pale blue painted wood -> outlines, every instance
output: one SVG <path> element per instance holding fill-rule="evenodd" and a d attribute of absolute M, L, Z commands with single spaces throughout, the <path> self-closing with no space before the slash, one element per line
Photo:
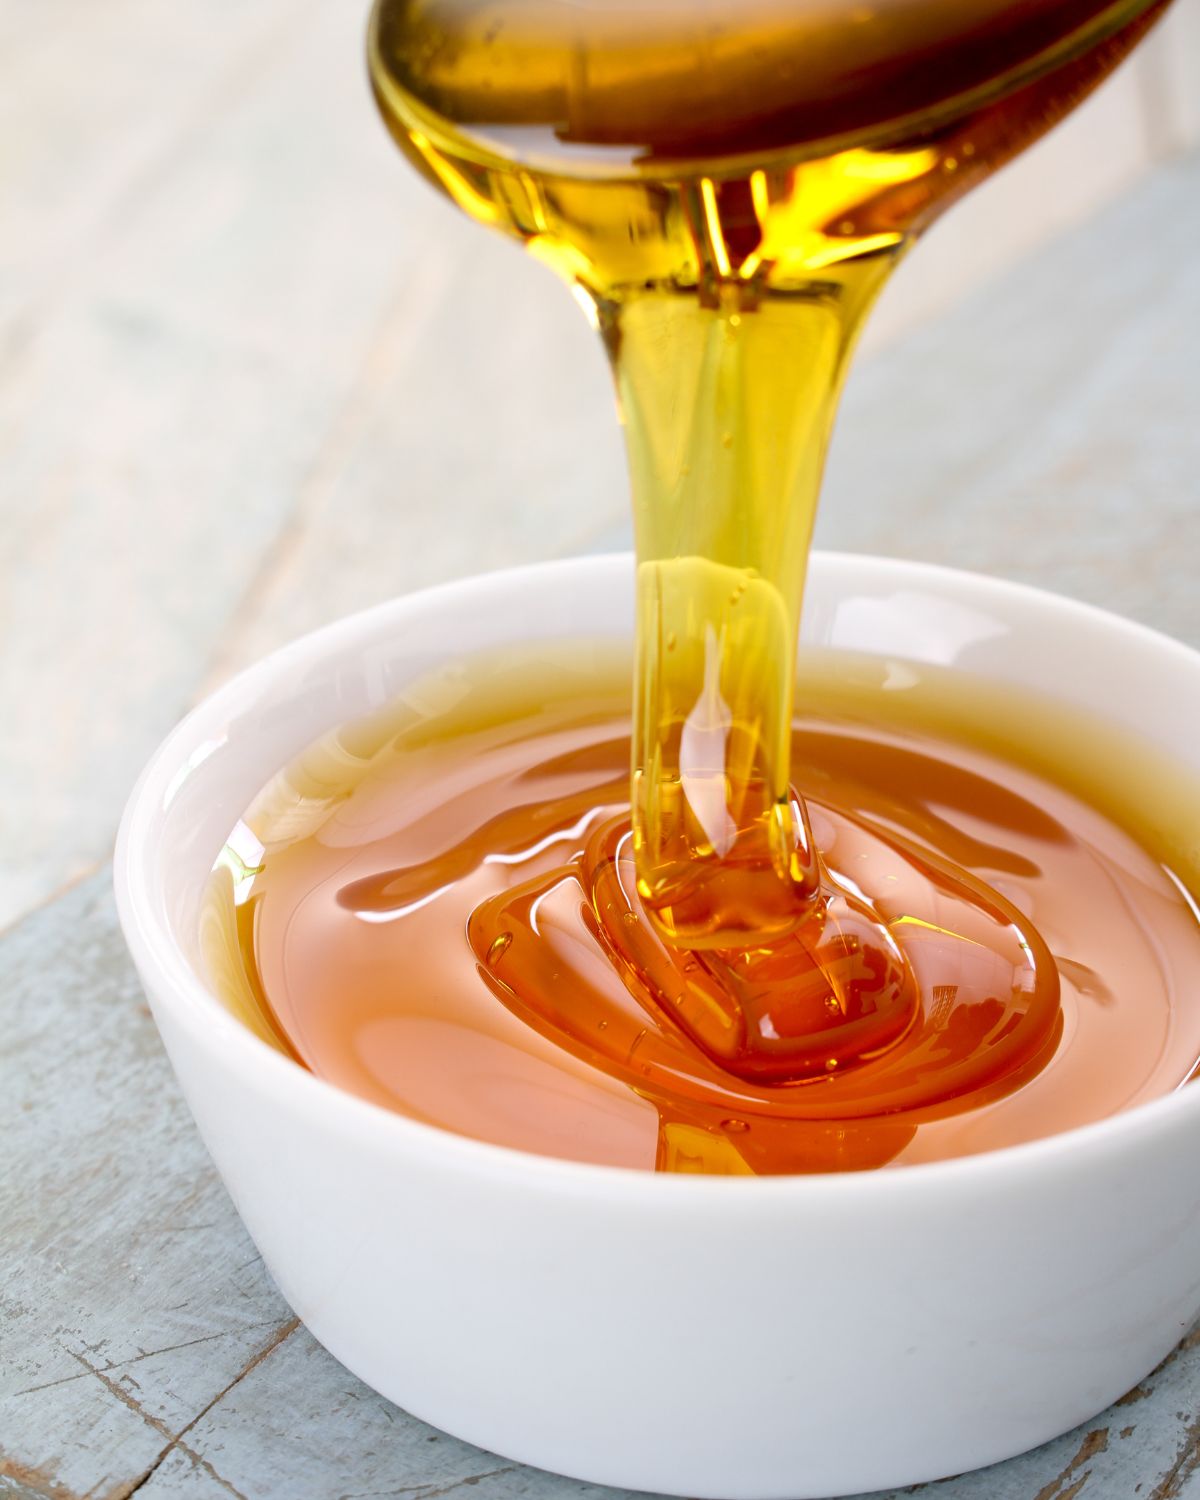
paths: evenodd
<path fill-rule="evenodd" d="M 1078 596 L 1200 645 L 1200 276 L 1200 154 L 1161 167 L 1091 221 L 970 297 L 945 319 L 920 330 L 851 375 L 831 457 L 817 544 L 928 560 L 994 573 Z"/>
<path fill-rule="evenodd" d="M 625 486 L 603 363 L 573 302 L 549 274 L 454 211 L 403 162 L 369 100 L 363 56 L 364 7 L 283 0 L 218 0 L 209 13 L 133 0 L 93 7 L 72 26 L 79 0 L 50 0 L 63 25 L 35 28 L 0 63 L 0 757 L 0 927 L 106 856 L 127 788 L 156 742 L 208 683 L 289 635 L 378 598 L 465 571 L 568 551 L 602 513 L 621 514 Z M 590 456 L 607 442 L 612 458 L 608 484 Z"/>

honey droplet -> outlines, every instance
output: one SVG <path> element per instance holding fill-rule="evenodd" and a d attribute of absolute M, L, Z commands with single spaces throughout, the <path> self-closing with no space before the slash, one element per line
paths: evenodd
<path fill-rule="evenodd" d="M 490 945 L 486 954 L 486 962 L 489 968 L 494 968 L 509 948 L 514 937 L 510 931 L 504 931 L 497 936 Z"/>

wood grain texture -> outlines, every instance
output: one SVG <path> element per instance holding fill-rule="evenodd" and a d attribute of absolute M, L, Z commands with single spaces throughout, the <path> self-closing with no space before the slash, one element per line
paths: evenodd
<path fill-rule="evenodd" d="M 166 1063 L 118 931 L 106 869 L 0 938 L 0 985 L 5 1019 L 0 1049 L 0 1500 L 126 1500 L 135 1493 L 155 1500 L 363 1500 L 370 1496 L 429 1500 L 461 1490 L 476 1500 L 624 1500 L 615 1492 L 529 1470 L 430 1429 L 360 1384 L 312 1339 L 276 1293 L 204 1151 Z M 975 1474 L 876 1498 L 892 1500 L 911 1493 L 950 1500 L 1174 1500 L 1200 1494 L 1200 1339 L 1193 1333 L 1154 1374 L 1105 1414 L 1039 1450 Z"/>
<path fill-rule="evenodd" d="M 616 459 L 607 502 L 617 516 L 625 495 L 604 372 L 577 311 L 559 287 L 513 249 L 468 225 L 403 166 L 367 97 L 359 8 L 260 0 L 173 26 L 174 10 L 123 3 L 94 9 L 78 28 L 90 67 L 68 84 L 53 80 L 59 33 L 31 24 L 9 66 L 22 84 L 12 108 L 28 118 L 37 99 L 54 124 L 48 142 L 22 128 L 0 178 L 0 271 L 14 305 L 0 304 L 0 558 L 0 677 L 6 709 L 0 737 L 0 921 L 27 908 L 107 852 L 122 799 L 146 755 L 215 669 L 312 621 L 292 596 L 323 612 L 440 576 L 567 548 L 602 481 L 588 485 L 590 434 L 603 432 Z M 285 597 L 272 584 L 280 559 L 298 562 L 304 579 Z M 321 580 L 332 570 L 345 588 L 331 602 Z M 588 365 L 594 378 L 563 382 L 562 369 Z M 467 495 L 459 517 L 446 512 L 447 494 Z"/>

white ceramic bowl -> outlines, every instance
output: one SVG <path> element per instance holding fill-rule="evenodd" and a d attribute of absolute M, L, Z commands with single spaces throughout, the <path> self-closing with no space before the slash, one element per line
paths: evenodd
<path fill-rule="evenodd" d="M 1000 1460 L 1071 1428 L 1123 1394 L 1167 1353 L 1200 1307 L 1200 1086 L 1072 1133 L 973 1158 L 859 1175 L 755 1179 L 665 1176 L 551 1160 L 474 1142 L 388 1113 L 317 1080 L 248 1034 L 207 990 L 197 951 L 199 896 L 226 833 L 270 774 L 321 732 L 381 704 L 445 657 L 501 642 L 631 633 L 632 562 L 606 556 L 479 577 L 390 603 L 308 636 L 228 683 L 173 732 L 145 770 L 121 825 L 115 876 L 121 921 L 175 1069 L 209 1150 L 282 1292 L 319 1340 L 354 1373 L 420 1418 L 507 1457 L 596 1482 L 703 1497 L 822 1497 L 925 1480 Z M 1101 711 L 1111 706 L 1200 772 L 1200 656 L 1137 626 L 1040 592 L 941 569 L 857 556 L 815 557 L 805 610 L 805 639 L 964 667 Z"/>

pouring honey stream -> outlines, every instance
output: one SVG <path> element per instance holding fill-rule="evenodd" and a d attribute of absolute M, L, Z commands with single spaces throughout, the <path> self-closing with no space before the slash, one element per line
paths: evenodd
<path fill-rule="evenodd" d="M 287 912 L 323 888 L 326 920 L 356 976 L 389 974 L 447 890 L 457 903 L 427 942 L 444 945 L 464 918 L 476 984 L 508 1012 L 508 1023 L 464 1000 L 468 1025 L 601 1073 L 655 1113 L 659 1169 L 735 1173 L 877 1167 L 906 1150 L 921 1125 L 1019 1092 L 1054 1056 L 1063 1035 L 1060 974 L 1087 990 L 1091 967 L 1055 957 L 1014 890 L 1034 862 L 1002 847 L 1005 836 L 1074 849 L 1075 815 L 1019 778 L 973 776 L 882 726 L 803 720 L 812 706 L 796 699 L 797 637 L 822 470 L 843 379 L 860 327 L 893 267 L 943 209 L 1047 130 L 1110 73 L 1166 6 L 1159 0 L 1051 0 L 1038 6 L 944 0 L 561 3 L 557 0 L 377 0 L 369 35 L 370 76 L 384 119 L 407 157 L 469 216 L 517 239 L 564 278 L 605 343 L 626 438 L 636 531 L 637 608 L 632 725 L 577 665 L 573 726 L 544 695 L 518 753 L 508 709 L 457 726 L 481 769 L 435 827 L 426 797 L 397 864 L 390 833 L 353 878 L 297 844 L 252 866 L 260 884 L 237 914 L 239 952 L 275 1039 L 313 1066 L 318 1046 L 280 1018 L 286 984 L 267 920 L 262 881 L 288 891 Z M 422 753 L 407 731 L 371 742 L 384 760 L 404 747 L 410 777 Z M 1091 854 L 1058 867 L 1060 880 L 1091 890 Z M 389 1061 L 421 1108 L 412 1050 Z M 319 945 L 288 973 L 325 973 Z M 360 979 L 378 1017 L 385 980 Z M 994 839 L 971 834 L 989 807 Z M 353 781 L 378 765 L 355 754 Z"/>
<path fill-rule="evenodd" d="M 792 1082 L 829 1074 L 900 1045 L 917 1024 L 924 998 L 892 925 L 822 857 L 790 768 L 796 640 L 823 462 L 846 365 L 864 318 L 895 262 L 943 208 L 1045 130 L 1109 72 L 1163 7 L 1153 4 L 960 5 L 934 0 L 913 3 L 590 6 L 380 0 L 370 34 L 370 72 L 385 119 L 403 148 L 458 205 L 480 221 L 518 237 L 572 285 L 608 347 L 626 436 L 636 521 L 638 593 L 631 840 L 611 828 L 590 845 L 583 880 L 614 961 L 664 1005 L 707 1057 L 743 1078 Z M 1034 961 L 1013 970 L 1036 1051 L 1052 1028 L 1058 976 L 1033 929 L 1004 913 Z M 930 872 L 942 904 L 987 901 L 957 873 Z M 476 920 L 477 943 L 494 953 L 513 911 Z M 632 850 L 633 880 L 617 874 Z"/>

